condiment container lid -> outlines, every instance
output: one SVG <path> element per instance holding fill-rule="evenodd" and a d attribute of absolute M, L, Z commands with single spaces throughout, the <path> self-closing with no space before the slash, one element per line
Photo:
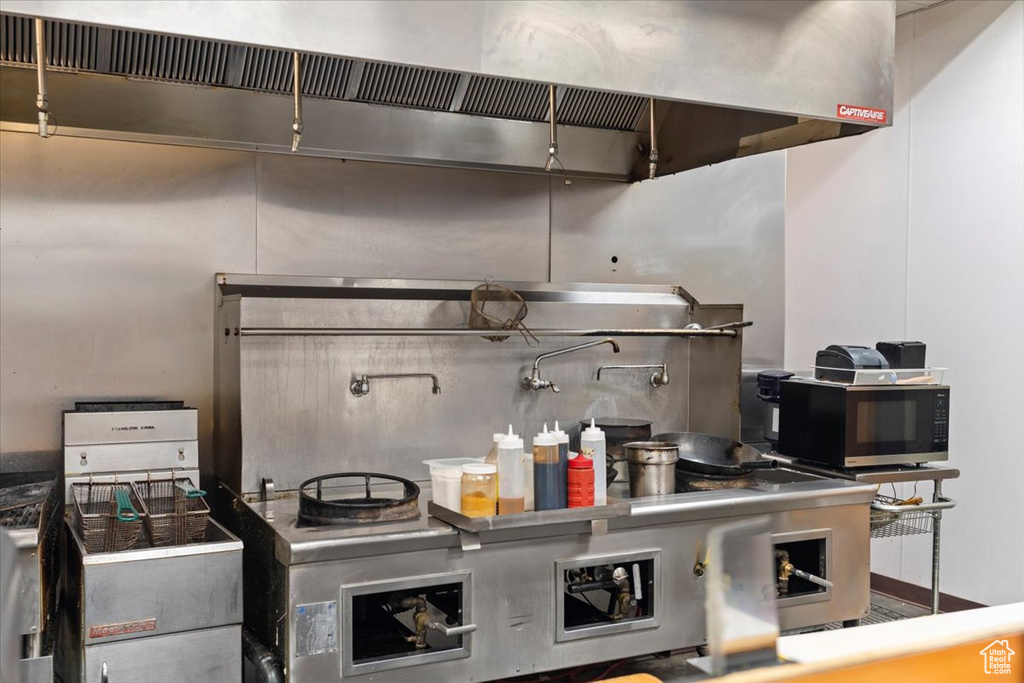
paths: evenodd
<path fill-rule="evenodd" d="M 578 456 L 570 459 L 567 466 L 571 469 L 593 469 L 593 460 L 590 458 L 583 455 Z"/>
<path fill-rule="evenodd" d="M 554 431 L 549 432 L 555 436 L 558 443 L 569 443 L 569 436 L 565 431 L 560 429 L 558 421 L 556 419 Z"/>
<path fill-rule="evenodd" d="M 450 476 L 455 475 L 461 475 L 463 464 L 477 462 L 481 462 L 481 458 L 449 458 L 445 459 L 434 459 L 424 460 L 423 463 L 427 465 L 431 474 L 437 473 Z"/>
<path fill-rule="evenodd" d="M 513 429 L 510 424 L 508 433 L 501 435 L 501 439 L 498 443 L 498 448 L 502 450 L 522 450 L 524 446 L 523 439 L 513 433 Z"/>
<path fill-rule="evenodd" d="M 557 446 L 558 442 L 554 434 L 546 432 L 544 432 L 535 436 L 533 440 L 533 446 Z"/>
<path fill-rule="evenodd" d="M 496 465 L 487 463 L 467 463 L 462 466 L 463 473 L 472 474 L 494 474 L 498 471 Z"/>
<path fill-rule="evenodd" d="M 591 425 L 582 431 L 581 438 L 596 439 L 604 439 L 604 432 L 600 428 L 595 426 L 595 421 L 591 418 Z"/>

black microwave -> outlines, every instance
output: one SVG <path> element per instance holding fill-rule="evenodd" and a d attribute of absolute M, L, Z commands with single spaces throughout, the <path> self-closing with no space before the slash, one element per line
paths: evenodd
<path fill-rule="evenodd" d="M 781 382 L 779 414 L 779 440 L 778 451 L 781 455 L 841 468 L 910 464 L 947 460 L 950 388 L 943 385 L 854 385 L 799 379 Z"/>

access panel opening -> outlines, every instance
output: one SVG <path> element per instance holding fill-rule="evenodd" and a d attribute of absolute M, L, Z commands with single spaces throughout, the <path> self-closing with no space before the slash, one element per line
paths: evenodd
<path fill-rule="evenodd" d="M 342 676 L 374 672 L 469 656 L 469 634 L 477 628 L 470 620 L 470 578 L 468 572 L 360 585 L 342 588 L 342 599 L 345 607 L 344 626 L 347 647 L 342 648 Z"/>
<path fill-rule="evenodd" d="M 439 651 L 462 648 L 463 635 L 445 635 L 434 625 L 441 624 L 454 628 L 462 622 L 462 585 L 456 583 L 435 586 L 425 589 L 412 589 L 400 591 L 388 591 L 357 596 L 353 596 L 352 611 L 352 655 L 354 664 Z"/>
<path fill-rule="evenodd" d="M 658 613 L 657 554 L 649 553 L 644 556 L 611 557 L 589 562 L 583 560 L 557 564 L 559 591 L 559 640 L 565 640 L 594 636 L 641 627 L 653 627 L 657 625 Z"/>
<path fill-rule="evenodd" d="M 824 593 L 829 590 L 826 586 L 814 582 L 814 578 L 829 579 L 829 568 L 827 564 L 827 547 L 826 538 L 818 538 L 774 544 L 775 563 L 777 570 L 777 597 L 780 599 Z"/>

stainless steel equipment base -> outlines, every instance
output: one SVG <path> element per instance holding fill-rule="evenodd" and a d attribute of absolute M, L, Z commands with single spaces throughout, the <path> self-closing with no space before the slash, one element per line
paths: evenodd
<path fill-rule="evenodd" d="M 278 657 L 289 682 L 357 679 L 372 670 L 372 681 L 478 681 L 528 674 L 647 653 L 695 647 L 705 643 L 704 578 L 697 565 L 704 560 L 708 529 L 725 520 L 767 514 L 780 541 L 818 541 L 833 590 L 779 599 L 780 625 L 787 629 L 864 617 L 869 611 L 869 506 L 875 487 L 790 473 L 775 483 L 766 480 L 749 489 L 680 494 L 630 501 L 631 516 L 608 520 L 608 533 L 594 536 L 587 525 L 567 533 L 564 526 L 481 531 L 468 546 L 457 529 L 425 515 L 416 521 L 359 527 L 309 529 L 296 527 L 297 500 L 286 493 L 275 500 L 250 502 L 234 496 L 222 505 L 225 524 L 244 539 L 252 561 L 246 567 L 246 626 Z M 444 583 L 460 594 L 462 624 L 476 626 L 448 650 L 431 648 L 397 657 L 360 660 L 352 656 L 358 599 L 372 592 L 404 594 Z M 567 628 L 564 611 L 557 608 L 566 595 L 562 571 L 584 566 L 630 566 L 645 562 L 652 568 L 646 588 L 651 611 L 636 619 Z M 430 496 L 426 489 L 420 499 L 424 509 Z"/>
<path fill-rule="evenodd" d="M 213 519 L 209 522 L 205 543 L 150 548 L 141 543 L 134 550 L 106 553 L 88 553 L 72 523 L 64 521 L 65 565 L 60 634 L 53 662 L 63 683 L 104 683 L 122 681 L 137 683 L 163 683 L 167 681 L 202 681 L 206 683 L 236 683 L 241 679 L 242 543 Z"/>

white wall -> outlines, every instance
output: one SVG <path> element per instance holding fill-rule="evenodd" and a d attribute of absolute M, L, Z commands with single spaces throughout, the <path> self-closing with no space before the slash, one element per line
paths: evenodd
<path fill-rule="evenodd" d="M 1024 55 L 1024 2 L 972 2 L 956 0 L 897 20 L 896 101 L 892 128 L 862 136 L 789 151 L 787 163 L 786 234 L 786 364 L 792 370 L 812 363 L 814 351 L 829 343 L 871 343 L 883 339 L 919 339 L 927 343 L 929 364 L 948 367 L 951 390 L 950 463 L 963 474 L 944 488 L 960 505 L 943 518 L 942 591 L 990 605 L 1024 599 L 1024 375 Z M 922 585 L 930 582 L 930 546 L 927 536 L 873 543 L 872 569 L 877 572 Z"/>

